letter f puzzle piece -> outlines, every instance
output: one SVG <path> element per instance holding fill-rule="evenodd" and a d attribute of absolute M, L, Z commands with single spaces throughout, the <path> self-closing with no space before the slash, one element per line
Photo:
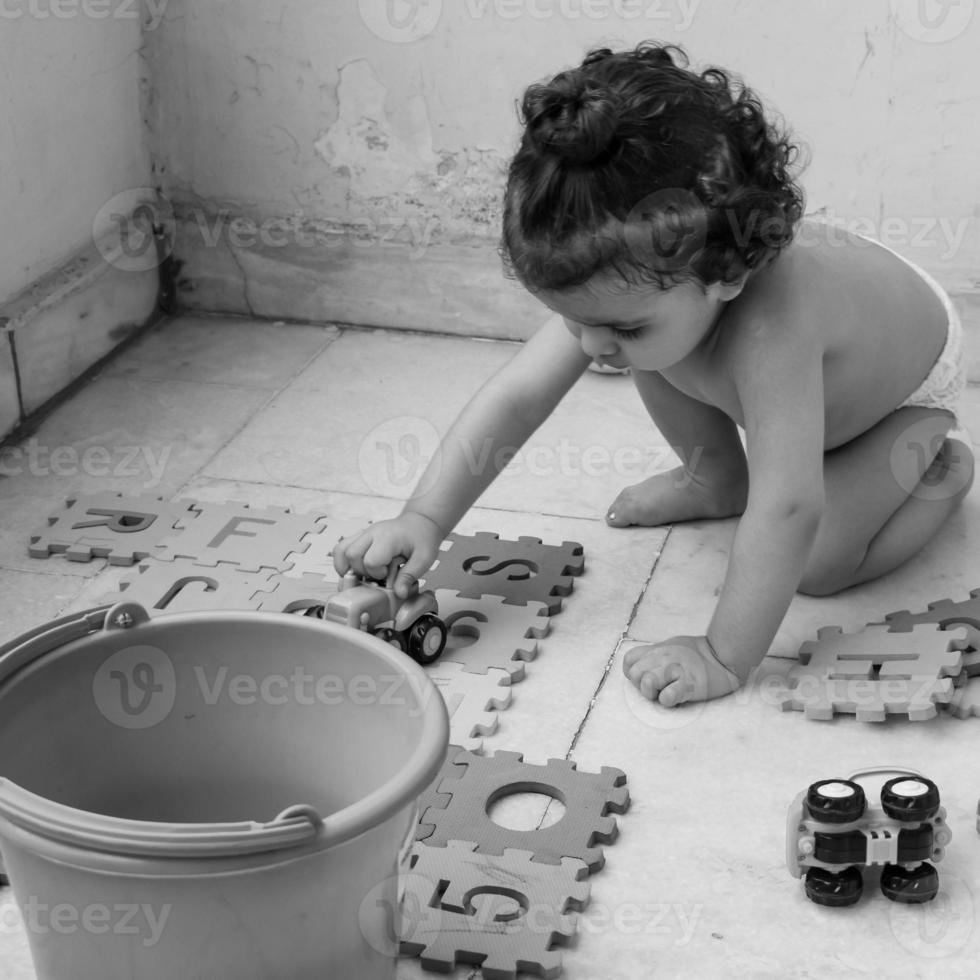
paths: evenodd
<path fill-rule="evenodd" d="M 449 974 L 457 964 L 478 964 L 485 980 L 515 980 L 519 970 L 547 978 L 557 977 L 561 971 L 561 953 L 554 947 L 569 942 L 578 926 L 574 912 L 585 907 L 591 892 L 584 863 L 566 858 L 556 866 L 537 865 L 526 851 L 507 849 L 499 857 L 476 854 L 474 844 L 454 840 L 441 849 L 417 845 L 412 855 L 412 867 L 402 878 L 405 890 L 400 912 L 401 951 L 407 955 L 421 955 L 421 965 L 427 969 Z"/>
<path fill-rule="evenodd" d="M 913 721 L 927 720 L 937 714 L 937 703 L 949 702 L 954 696 L 953 678 L 962 670 L 962 654 L 959 647 L 965 644 L 965 629 L 954 632 L 918 627 L 908 632 L 892 632 L 882 627 L 870 626 L 858 633 L 843 633 L 837 626 L 819 629 L 817 641 L 805 642 L 799 651 L 800 666 L 792 668 L 788 676 L 790 690 L 781 701 L 782 710 L 803 710 L 809 719 L 829 720 L 837 713 L 854 713 L 859 721 L 883 721 L 888 714 L 906 715 Z"/>
<path fill-rule="evenodd" d="M 89 561 L 94 557 L 105 557 L 111 565 L 130 565 L 152 555 L 158 544 L 168 536 L 176 534 L 175 527 L 181 519 L 187 517 L 194 502 L 190 500 L 167 502 L 161 497 L 133 495 L 105 491 L 92 494 L 81 494 L 68 498 L 62 511 L 48 517 L 46 526 L 30 535 L 28 550 L 32 557 L 45 558 L 54 553 L 62 554 L 70 561 Z"/>

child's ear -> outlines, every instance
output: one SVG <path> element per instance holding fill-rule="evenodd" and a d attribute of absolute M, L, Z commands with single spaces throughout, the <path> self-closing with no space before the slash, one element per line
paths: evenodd
<path fill-rule="evenodd" d="M 740 295 L 748 279 L 748 271 L 737 280 L 733 282 L 719 282 L 713 283 L 710 289 L 714 291 L 717 298 L 724 302 L 731 301 Z"/>

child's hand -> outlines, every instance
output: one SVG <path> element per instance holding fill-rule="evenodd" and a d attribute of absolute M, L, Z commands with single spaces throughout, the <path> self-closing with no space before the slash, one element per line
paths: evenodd
<path fill-rule="evenodd" d="M 624 672 L 644 697 L 668 707 L 673 707 L 688 701 L 703 701 L 730 694 L 741 686 L 739 678 L 716 658 L 704 636 L 678 636 L 654 645 L 638 644 L 627 650 L 624 657 Z"/>
<path fill-rule="evenodd" d="M 406 560 L 395 579 L 395 594 L 404 599 L 412 586 L 433 564 L 444 536 L 434 521 L 420 514 L 407 512 L 394 519 L 373 524 L 347 539 L 341 539 L 333 549 L 335 570 L 343 577 L 350 569 L 360 575 L 378 579 L 385 578 L 392 561 L 400 556 Z"/>

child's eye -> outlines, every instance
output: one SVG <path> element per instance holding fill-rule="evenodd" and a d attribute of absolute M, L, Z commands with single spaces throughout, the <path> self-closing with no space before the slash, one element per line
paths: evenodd
<path fill-rule="evenodd" d="M 611 332 L 619 339 L 628 340 L 635 339 L 642 335 L 643 331 L 642 328 L 637 328 L 630 330 L 624 330 L 614 327 L 610 327 Z"/>

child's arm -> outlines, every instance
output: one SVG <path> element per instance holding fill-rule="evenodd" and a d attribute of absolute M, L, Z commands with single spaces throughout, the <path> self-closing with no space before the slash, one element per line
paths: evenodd
<path fill-rule="evenodd" d="M 678 637 L 665 643 L 632 651 L 624 663 L 628 675 L 644 694 L 669 706 L 694 698 L 716 697 L 735 689 L 766 654 L 801 579 L 822 513 L 824 420 L 822 352 L 818 342 L 819 332 L 800 325 L 762 325 L 748 331 L 735 353 L 732 368 L 744 415 L 750 477 L 748 503 L 737 528 L 724 584 L 705 638 Z"/>
<path fill-rule="evenodd" d="M 398 518 L 372 525 L 334 549 L 335 568 L 342 575 L 350 568 L 377 575 L 398 555 L 407 559 L 395 587 L 400 592 L 430 568 L 442 541 L 503 468 L 516 451 L 544 421 L 591 362 L 559 316 L 553 316 L 521 348 L 518 353 L 479 389 L 452 425 Z"/>

